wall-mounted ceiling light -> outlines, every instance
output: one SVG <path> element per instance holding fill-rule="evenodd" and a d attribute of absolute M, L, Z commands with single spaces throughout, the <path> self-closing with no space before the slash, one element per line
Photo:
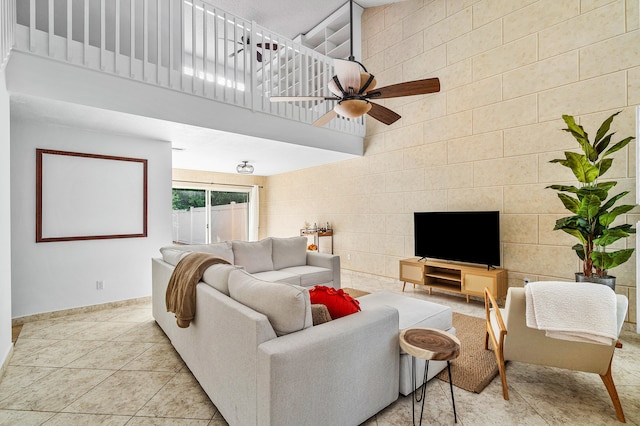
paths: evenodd
<path fill-rule="evenodd" d="M 255 171 L 253 165 L 248 164 L 248 161 L 242 161 L 242 164 L 238 164 L 236 168 L 237 173 L 244 174 L 251 174 Z"/>

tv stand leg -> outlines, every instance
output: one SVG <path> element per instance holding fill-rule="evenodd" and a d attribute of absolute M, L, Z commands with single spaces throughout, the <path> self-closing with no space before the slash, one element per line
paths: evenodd
<path fill-rule="evenodd" d="M 403 293 L 405 290 L 406 282 L 406 281 L 403 282 L 402 291 Z"/>
<path fill-rule="evenodd" d="M 469 303 L 470 303 L 470 297 L 467 293 L 466 298 L 466 302 Z"/>

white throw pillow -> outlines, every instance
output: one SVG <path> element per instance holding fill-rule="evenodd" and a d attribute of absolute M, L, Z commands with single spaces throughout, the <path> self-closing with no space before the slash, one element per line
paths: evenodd
<path fill-rule="evenodd" d="M 307 245 L 307 237 L 301 236 L 285 238 L 272 238 L 273 264 L 273 270 L 279 270 L 290 267 L 306 265 L 306 259 L 307 253 L 306 249 Z"/>
<path fill-rule="evenodd" d="M 166 246 L 159 249 L 162 255 L 163 260 L 172 265 L 176 267 L 177 263 L 187 254 L 192 252 L 181 247 L 188 247 L 186 246 Z"/>
<path fill-rule="evenodd" d="M 272 251 L 272 238 L 267 238 L 257 242 L 250 242 L 234 241 L 232 242 L 234 258 L 234 264 L 244 266 L 247 272 L 253 273 L 273 270 Z"/>
<path fill-rule="evenodd" d="M 238 268 L 232 265 L 220 264 L 214 264 L 205 270 L 203 274 L 202 281 L 229 297 L 229 292 L 228 281 L 230 272 Z"/>
<path fill-rule="evenodd" d="M 283 283 L 272 283 L 259 280 L 242 270 L 234 270 L 229 273 L 229 293 L 231 298 L 265 315 L 268 319 L 276 334 L 280 336 L 295 332 L 313 326 L 312 319 L 310 297 L 308 289 L 299 286 Z"/>

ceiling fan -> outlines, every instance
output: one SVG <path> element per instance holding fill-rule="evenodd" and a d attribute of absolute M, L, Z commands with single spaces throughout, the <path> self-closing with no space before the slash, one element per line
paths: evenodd
<path fill-rule="evenodd" d="M 328 89 L 335 96 L 270 96 L 270 102 L 322 101 L 329 100 L 338 101 L 334 108 L 322 116 L 311 125 L 316 127 L 323 126 L 338 115 L 349 118 L 356 118 L 366 114 L 387 125 L 392 124 L 402 117 L 388 108 L 376 103 L 372 103 L 370 100 L 427 94 L 440 91 L 440 83 L 438 78 L 431 78 L 395 84 L 375 89 L 376 80 L 374 76 L 367 71 L 363 64 L 355 60 L 353 53 L 353 0 L 350 0 L 350 55 L 348 60 L 334 59 L 334 67 L 336 73 L 328 83 Z"/>
<path fill-rule="evenodd" d="M 241 36 L 239 41 L 235 42 L 243 46 L 238 50 L 229 54 L 229 57 L 234 57 L 246 49 L 244 48 L 250 46 L 250 37 L 248 36 L 245 38 L 245 35 Z M 256 46 L 259 49 L 263 49 L 277 51 L 278 47 L 277 43 L 257 43 Z M 263 58 L 261 51 L 256 51 L 257 57 L 257 62 L 262 62 Z"/>

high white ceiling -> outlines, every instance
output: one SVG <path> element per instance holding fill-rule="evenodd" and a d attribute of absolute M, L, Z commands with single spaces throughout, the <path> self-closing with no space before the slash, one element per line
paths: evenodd
<path fill-rule="evenodd" d="M 331 14 L 345 4 L 347 0 L 212 0 L 211 3 L 231 13 L 246 19 L 254 21 L 262 26 L 291 39 L 298 35 L 306 33 Z M 353 0 L 360 6 L 367 8 L 398 2 L 399 0 Z"/>

